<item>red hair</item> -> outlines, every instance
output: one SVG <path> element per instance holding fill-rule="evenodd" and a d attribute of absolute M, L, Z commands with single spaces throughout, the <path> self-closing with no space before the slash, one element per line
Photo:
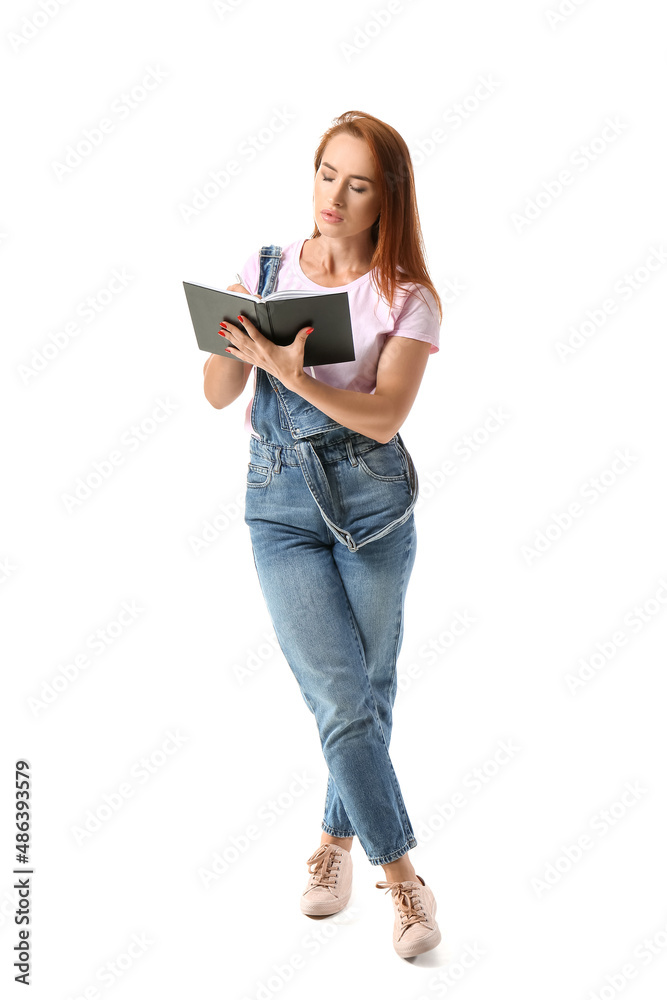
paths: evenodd
<path fill-rule="evenodd" d="M 335 119 L 333 124 L 322 136 L 314 158 L 315 175 L 319 169 L 324 152 L 329 141 L 337 134 L 346 133 L 365 141 L 369 148 L 375 165 L 376 183 L 379 190 L 381 207 L 379 217 L 371 228 L 371 236 L 374 246 L 371 269 L 377 271 L 371 276 L 379 293 L 392 305 L 397 286 L 412 282 L 425 286 L 434 296 L 442 323 L 442 303 L 426 267 L 424 246 L 417 205 L 413 168 L 407 144 L 396 130 L 378 118 L 360 111 L 347 111 Z M 318 238 L 321 233 L 316 223 L 310 239 Z"/>

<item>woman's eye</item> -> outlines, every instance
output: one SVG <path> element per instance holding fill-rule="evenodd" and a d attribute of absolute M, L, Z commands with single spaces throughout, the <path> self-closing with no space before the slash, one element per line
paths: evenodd
<path fill-rule="evenodd" d="M 361 188 L 355 187 L 351 185 L 351 189 L 357 193 L 361 193 L 365 192 L 366 188 Z M 323 175 L 323 180 L 326 181 L 331 181 L 334 179 Z"/>

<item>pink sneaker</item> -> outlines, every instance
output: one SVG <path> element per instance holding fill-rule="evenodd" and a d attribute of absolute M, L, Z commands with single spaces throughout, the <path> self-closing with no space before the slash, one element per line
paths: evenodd
<path fill-rule="evenodd" d="M 331 844 L 323 844 L 311 855 L 307 863 L 311 872 L 306 889 L 301 897 L 300 908 L 304 914 L 313 916 L 328 915 L 342 910 L 347 904 L 351 896 L 352 878 L 352 861 L 351 854 L 341 847 Z"/>
<path fill-rule="evenodd" d="M 425 952 L 437 946 L 441 940 L 441 933 L 435 920 L 436 902 L 432 890 L 425 883 L 421 876 L 417 875 L 418 882 L 410 880 L 399 882 L 377 882 L 375 887 L 390 889 L 395 909 L 395 917 L 393 933 L 393 946 L 399 956 L 406 958 Z"/>

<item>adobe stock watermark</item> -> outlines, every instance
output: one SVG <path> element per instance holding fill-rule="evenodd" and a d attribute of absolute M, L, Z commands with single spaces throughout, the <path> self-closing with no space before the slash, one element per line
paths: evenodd
<path fill-rule="evenodd" d="M 462 980 L 468 977 L 470 971 L 477 966 L 479 962 L 487 953 L 486 948 L 476 941 L 464 945 L 453 960 L 447 961 L 447 966 L 436 975 L 429 978 L 427 988 L 430 993 L 421 993 L 415 1000 L 432 1000 L 432 996 L 447 997 L 455 987 L 460 984 Z"/>
<path fill-rule="evenodd" d="M 599 810 L 589 819 L 587 827 L 591 832 L 585 832 L 579 835 L 574 842 L 562 845 L 556 858 L 546 864 L 540 876 L 531 877 L 530 884 L 537 897 L 541 898 L 556 885 L 598 844 L 625 818 L 638 802 L 644 799 L 649 792 L 640 781 L 626 781 L 621 792 L 608 807 Z"/>
<path fill-rule="evenodd" d="M 158 67 L 147 67 L 140 81 L 132 86 L 130 90 L 124 91 L 112 101 L 108 114 L 100 119 L 97 123 L 84 128 L 79 138 L 72 143 L 68 144 L 61 159 L 51 160 L 51 169 L 59 182 L 70 175 L 98 149 L 103 145 L 109 136 L 116 131 L 118 124 L 127 120 L 167 78 L 167 73 Z"/>
<path fill-rule="evenodd" d="M 442 283 L 438 285 L 438 290 L 441 299 L 444 305 L 451 306 L 464 292 L 468 291 L 469 286 L 463 284 L 461 280 L 457 278 L 451 279 L 444 279 Z"/>
<path fill-rule="evenodd" d="M 233 673 L 240 685 L 255 674 L 272 659 L 276 652 L 282 653 L 274 632 L 267 629 L 263 633 L 264 641 L 247 651 L 243 663 L 233 662 L 232 667 Z"/>
<path fill-rule="evenodd" d="M 229 187 L 233 179 L 238 176 L 264 152 L 272 145 L 276 138 L 284 132 L 288 125 L 296 120 L 296 115 L 284 107 L 277 109 L 274 105 L 269 121 L 255 133 L 248 135 L 237 147 L 236 157 L 228 160 L 224 165 L 208 172 L 208 179 L 193 190 L 189 201 L 179 202 L 178 209 L 181 219 L 187 224 L 199 216 Z"/>
<path fill-rule="evenodd" d="M 104 792 L 99 803 L 92 808 L 88 809 L 80 823 L 70 826 L 70 832 L 78 847 L 86 843 L 112 819 L 136 793 L 138 789 L 145 786 L 173 757 L 191 738 L 178 730 L 174 732 L 169 730 L 159 746 L 133 763 L 130 768 L 128 779 L 120 782 L 116 788 L 109 792 Z"/>
<path fill-rule="evenodd" d="M 92 294 L 86 296 L 79 301 L 74 308 L 75 319 L 70 320 L 60 328 L 49 333 L 46 341 L 39 347 L 32 347 L 30 360 L 18 365 L 17 371 L 25 386 L 45 369 L 69 347 L 72 341 L 82 333 L 79 317 L 87 327 L 108 309 L 108 308 L 134 279 L 134 275 L 128 273 L 127 268 L 113 268 L 110 278 Z"/>
<path fill-rule="evenodd" d="M 587 684 L 601 673 L 614 658 L 619 650 L 623 649 L 631 638 L 642 632 L 667 606 L 667 579 L 661 576 L 657 590 L 640 604 L 635 604 L 623 614 L 622 623 L 626 628 L 618 628 L 606 638 L 596 641 L 594 651 L 578 658 L 576 670 L 567 672 L 563 677 L 570 695 L 577 695 Z"/>
<path fill-rule="evenodd" d="M 561 168 L 555 176 L 542 182 L 538 193 L 526 200 L 522 211 L 511 212 L 510 218 L 516 233 L 520 235 L 537 221 L 591 166 L 597 162 L 629 127 L 627 123 L 623 122 L 616 116 L 612 118 L 608 116 L 600 132 L 586 142 L 579 145 L 570 153 L 567 162 L 573 169 L 568 166 Z"/>
<path fill-rule="evenodd" d="M 144 612 L 144 608 L 140 606 L 133 600 L 126 600 L 121 603 L 119 612 L 109 621 L 89 633 L 83 641 L 84 649 L 77 653 L 66 662 L 58 666 L 56 672 L 42 682 L 38 692 L 27 698 L 27 705 L 35 718 L 58 700 L 80 677 L 94 662 L 89 651 L 96 657 L 103 655 L 127 632 Z"/>
<path fill-rule="evenodd" d="M 6 584 L 9 579 L 16 575 L 17 570 L 17 566 L 11 561 L 11 557 L 5 556 L 0 558 L 0 587 Z"/>
<path fill-rule="evenodd" d="M 570 501 L 563 511 L 552 514 L 546 525 L 535 532 L 530 543 L 521 545 L 520 550 L 527 566 L 531 566 L 548 552 L 558 540 L 562 538 L 586 513 L 622 479 L 638 460 L 638 456 L 631 454 L 628 449 L 617 448 L 614 453 L 614 458 L 601 472 L 588 478 L 579 488 L 578 495 L 582 497 L 585 503 L 575 500 Z"/>
<path fill-rule="evenodd" d="M 588 1 L 586 0 L 561 0 L 556 6 L 545 11 L 547 22 L 552 29 L 558 27 L 566 21 L 579 9 Z"/>
<path fill-rule="evenodd" d="M 631 959 L 624 962 L 616 972 L 605 974 L 604 979 L 604 985 L 596 987 L 588 992 L 586 1000 L 615 1000 L 626 988 L 633 981 L 658 957 L 664 955 L 667 948 L 667 923 L 663 923 L 637 943 L 631 954 Z"/>
<path fill-rule="evenodd" d="M 128 457 L 134 454 L 151 439 L 159 428 L 180 407 L 169 399 L 157 398 L 150 412 L 138 422 L 134 423 L 121 434 L 118 446 L 110 451 L 107 456 L 96 460 L 89 471 L 77 477 L 71 491 L 61 493 L 60 498 L 68 514 L 78 509 L 115 474 L 118 468 L 124 465 Z"/>
<path fill-rule="evenodd" d="M 469 121 L 480 109 L 500 88 L 500 83 L 489 74 L 478 76 L 476 86 L 461 99 L 447 108 L 441 116 L 442 125 L 435 126 L 426 137 L 418 140 L 411 145 L 410 152 L 412 161 L 415 168 L 421 165 Z"/>
<path fill-rule="evenodd" d="M 223 18 L 227 13 L 232 13 L 245 4 L 248 0 L 213 0 L 212 7 L 219 18 Z"/>
<path fill-rule="evenodd" d="M 201 884 L 207 890 L 235 865 L 270 828 L 316 783 L 315 778 L 303 772 L 292 772 L 292 780 L 286 789 L 282 790 L 276 797 L 269 799 L 258 808 L 256 822 L 247 824 L 241 833 L 230 836 L 220 851 L 215 851 L 207 864 L 200 866 L 196 871 Z"/>
<path fill-rule="evenodd" d="M 466 772 L 460 782 L 460 787 L 446 799 L 435 804 L 434 810 L 426 820 L 419 820 L 415 826 L 415 836 L 419 842 L 425 844 L 432 840 L 435 834 L 443 830 L 476 795 L 490 784 L 517 755 L 522 749 L 511 739 L 499 741 L 493 754 L 485 759 L 482 763 Z"/>
<path fill-rule="evenodd" d="M 451 451 L 454 458 L 446 458 L 438 468 L 419 473 L 419 493 L 414 509 L 419 510 L 423 504 L 429 500 L 446 484 L 447 480 L 453 478 L 475 455 L 479 454 L 508 422 L 511 416 L 503 404 L 487 407 L 487 416 L 469 432 L 466 433 L 453 444 Z"/>
<path fill-rule="evenodd" d="M 339 42 L 339 49 L 347 65 L 357 56 L 366 51 L 373 41 L 395 22 L 395 18 L 414 4 L 416 0 L 389 0 L 380 9 L 372 8 L 368 13 L 364 22 L 354 26 L 350 39 Z"/>
<path fill-rule="evenodd" d="M 23 49 L 26 45 L 40 34 L 43 30 L 60 12 L 62 7 L 68 4 L 70 0 L 41 0 L 30 15 L 24 15 L 19 25 L 15 30 L 8 32 L 7 37 L 10 46 L 15 53 Z"/>
<path fill-rule="evenodd" d="M 562 362 L 567 362 L 585 346 L 607 323 L 610 317 L 617 314 L 622 305 L 630 301 L 640 290 L 646 286 L 667 261 L 667 252 L 662 246 L 656 247 L 652 246 L 644 260 L 631 271 L 627 271 L 613 283 L 612 289 L 614 294 L 608 296 L 600 302 L 585 311 L 585 317 L 568 327 L 568 337 L 564 340 L 559 339 L 554 343 L 556 354 Z"/>
<path fill-rule="evenodd" d="M 16 893 L 13 887 L 12 889 L 6 889 L 4 893 L 0 898 L 0 931 L 7 924 L 14 926 L 14 919 L 16 907 Z"/>
<path fill-rule="evenodd" d="M 228 527 L 245 517 L 245 486 L 229 500 L 218 505 L 216 513 L 212 514 L 204 520 L 197 533 L 188 534 L 187 540 L 192 552 L 197 556 L 208 549 L 219 540 Z"/>
<path fill-rule="evenodd" d="M 271 1000 L 276 994 L 281 993 L 286 985 L 292 984 L 297 973 L 306 968 L 309 960 L 317 955 L 333 940 L 340 934 L 340 928 L 357 922 L 361 909 L 349 904 L 345 909 L 327 918 L 303 936 L 300 943 L 300 949 L 293 952 L 282 961 L 273 964 L 268 974 L 264 974 L 262 978 L 257 978 L 251 990 L 244 993 L 241 1000 Z"/>
<path fill-rule="evenodd" d="M 99 1000 L 103 995 L 98 983 L 103 987 L 105 991 L 117 984 L 119 980 L 123 979 L 154 943 L 146 931 L 132 934 L 127 945 L 111 959 L 98 966 L 95 972 L 93 982 L 68 995 L 66 1000 Z"/>
<path fill-rule="evenodd" d="M 420 645 L 417 654 L 428 666 L 433 666 L 450 653 L 452 649 L 478 620 L 469 612 L 464 609 L 463 613 L 459 612 L 455 613 L 445 628 L 427 642 Z M 414 681 L 422 677 L 424 673 L 424 665 L 414 660 L 398 671 L 397 682 L 398 690 L 404 693 L 411 687 Z"/>

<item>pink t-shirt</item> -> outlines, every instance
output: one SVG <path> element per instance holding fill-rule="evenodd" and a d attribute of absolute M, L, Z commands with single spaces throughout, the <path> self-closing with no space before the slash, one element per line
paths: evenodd
<path fill-rule="evenodd" d="M 351 283 L 334 287 L 321 286 L 307 277 L 301 268 L 299 261 L 305 239 L 300 239 L 283 248 L 275 291 L 307 289 L 327 293 L 348 292 L 356 361 L 309 367 L 304 370 L 317 379 L 335 387 L 370 393 L 375 392 L 378 361 L 387 337 L 396 335 L 431 343 L 430 354 L 439 351 L 439 322 L 436 301 L 429 289 L 414 283 L 396 289 L 393 306 L 390 311 L 385 298 L 380 298 L 372 282 L 370 271 Z M 239 274 L 245 287 L 250 293 L 257 294 L 259 279 L 259 250 L 248 259 Z M 253 397 L 251 397 L 245 413 L 245 429 L 257 437 L 252 428 L 250 417 Z M 419 287 L 421 294 L 410 294 L 410 291 Z M 256 382 L 256 368 L 253 368 L 254 386 Z"/>

